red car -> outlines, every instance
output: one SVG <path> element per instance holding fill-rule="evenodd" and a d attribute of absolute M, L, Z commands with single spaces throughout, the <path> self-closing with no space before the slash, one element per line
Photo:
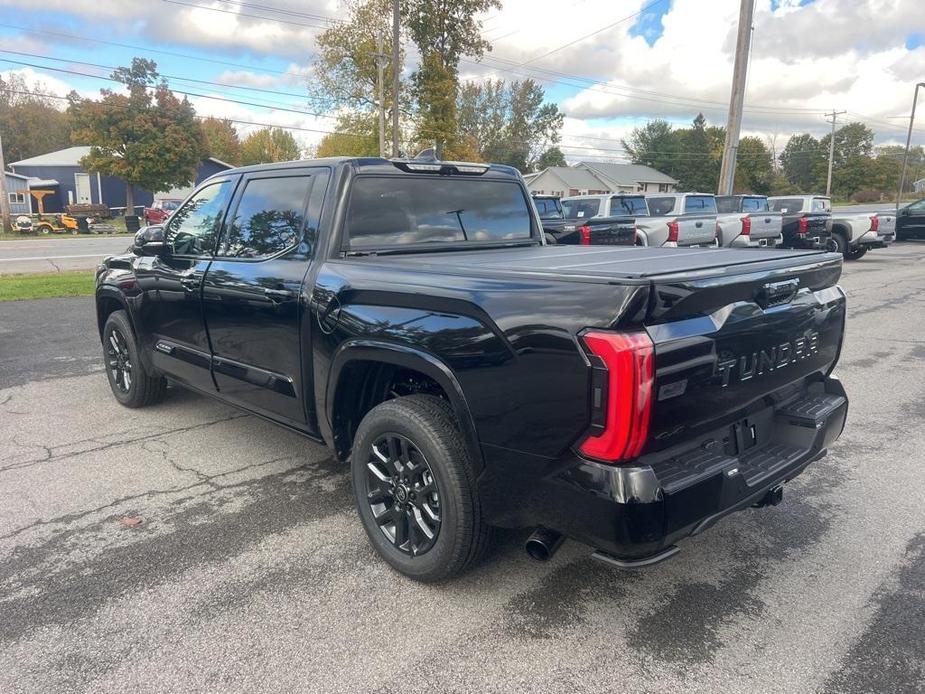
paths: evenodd
<path fill-rule="evenodd" d="M 147 225 L 163 223 L 179 206 L 183 200 L 177 199 L 160 199 L 154 201 L 151 207 L 146 207 L 143 214 L 145 223 Z"/>

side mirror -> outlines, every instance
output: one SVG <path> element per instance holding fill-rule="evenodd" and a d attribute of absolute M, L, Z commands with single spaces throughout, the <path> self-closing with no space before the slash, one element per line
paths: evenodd
<path fill-rule="evenodd" d="M 162 254 L 166 247 L 165 242 L 164 227 L 159 225 L 153 225 L 141 228 L 135 235 L 132 250 L 136 255 L 147 256 L 154 256 Z"/>
<path fill-rule="evenodd" d="M 899 211 L 900 216 L 907 216 L 911 213 L 910 212 L 908 208 L 901 208 Z"/>

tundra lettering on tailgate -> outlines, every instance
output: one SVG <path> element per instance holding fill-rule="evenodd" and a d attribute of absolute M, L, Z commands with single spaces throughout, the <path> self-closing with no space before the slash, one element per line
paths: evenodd
<path fill-rule="evenodd" d="M 715 376 L 721 377 L 721 387 L 726 388 L 734 375 L 739 382 L 747 381 L 756 376 L 762 376 L 793 363 L 803 360 L 819 352 L 819 333 L 815 331 L 809 331 L 806 335 L 753 353 L 736 358 L 726 359 L 717 362 Z"/>

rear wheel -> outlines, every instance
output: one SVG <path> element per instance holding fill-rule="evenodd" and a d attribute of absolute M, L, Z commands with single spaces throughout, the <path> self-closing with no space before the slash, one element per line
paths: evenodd
<path fill-rule="evenodd" d="M 354 492 L 360 518 L 372 545 L 384 560 L 398 571 L 415 580 L 434 582 L 460 574 L 481 556 L 487 544 L 489 530 L 482 519 L 475 479 L 476 472 L 451 408 L 444 400 L 433 396 L 413 395 L 386 401 L 373 408 L 360 423 L 353 445 L 351 463 Z"/>
<path fill-rule="evenodd" d="M 863 247 L 859 247 L 849 251 L 844 257 L 848 260 L 857 260 L 863 257 L 867 253 L 868 249 Z"/>
<path fill-rule="evenodd" d="M 116 399 L 125 406 L 135 408 L 153 404 L 162 399 L 166 390 L 166 381 L 163 377 L 149 373 L 140 359 L 134 333 L 125 311 L 119 310 L 109 315 L 103 329 L 103 348 L 107 375 L 112 392 Z"/>
<path fill-rule="evenodd" d="M 846 236 L 841 232 L 834 232 L 830 238 L 828 250 L 842 254 L 847 259 L 849 248 Z"/>

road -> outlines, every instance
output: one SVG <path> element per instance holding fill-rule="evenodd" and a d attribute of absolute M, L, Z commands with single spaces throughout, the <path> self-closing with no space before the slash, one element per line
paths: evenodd
<path fill-rule="evenodd" d="M 86 692 L 665 692 L 922 692 L 925 672 L 925 297 L 925 244 L 906 243 L 872 253 L 846 267 L 842 283 L 849 295 L 849 326 L 839 372 L 852 399 L 847 429 L 828 457 L 789 484 L 780 507 L 743 511 L 683 545 L 678 557 L 642 572 L 615 571 L 589 560 L 590 548 L 569 540 L 549 564 L 534 563 L 522 552 L 523 532 L 501 532 L 490 558 L 459 581 L 437 586 L 418 585 L 390 571 L 371 551 L 353 510 L 347 472 L 326 450 L 280 428 L 198 396 L 174 389 L 163 404 L 139 412 L 115 405 L 98 363 L 89 299 L 52 300 L 0 305 L 0 573 L 0 691 L 5 693 Z M 130 528 L 121 521 L 136 515 L 143 522 Z M 52 326 L 69 339 L 49 339 Z"/>
<path fill-rule="evenodd" d="M 115 237 L 63 237 L 0 241 L 0 275 L 39 272 L 49 272 L 92 269 L 106 256 L 124 252 L 131 242 L 130 235 Z"/>

